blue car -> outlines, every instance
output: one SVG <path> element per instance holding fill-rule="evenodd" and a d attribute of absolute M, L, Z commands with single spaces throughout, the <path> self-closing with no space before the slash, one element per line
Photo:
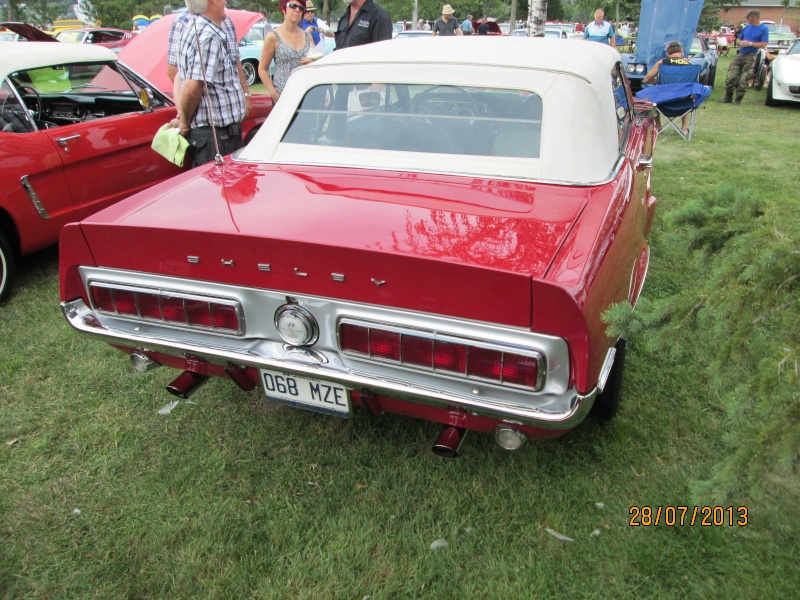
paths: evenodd
<path fill-rule="evenodd" d="M 643 78 L 658 60 L 664 58 L 666 45 L 672 41 L 680 41 L 684 48 L 688 49 L 693 63 L 697 60 L 703 61 L 704 66 L 701 72 L 701 83 L 712 85 L 716 67 L 716 51 L 705 66 L 705 59 L 712 53 L 701 38 L 698 44 L 695 33 L 703 6 L 705 0 L 674 0 L 670 2 L 659 2 L 655 0 L 643 0 L 641 10 L 635 52 L 621 54 L 621 58 L 633 92 L 641 90 Z M 695 47 L 700 51 L 695 56 Z"/>

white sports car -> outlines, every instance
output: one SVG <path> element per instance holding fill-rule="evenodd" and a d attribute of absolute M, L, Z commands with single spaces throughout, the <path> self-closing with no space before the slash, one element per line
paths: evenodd
<path fill-rule="evenodd" d="M 785 53 L 781 53 L 772 63 L 771 69 L 772 73 L 771 80 L 767 88 L 766 106 L 778 106 L 788 101 L 795 102 L 800 102 L 800 40 L 793 43 Z"/>

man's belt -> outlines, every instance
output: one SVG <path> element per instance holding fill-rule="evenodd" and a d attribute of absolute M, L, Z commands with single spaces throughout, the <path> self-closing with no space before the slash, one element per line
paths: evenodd
<path fill-rule="evenodd" d="M 240 122 L 227 125 L 223 126 L 215 126 L 216 131 L 219 132 L 227 133 L 232 136 L 241 135 L 242 130 Z M 206 131 L 210 132 L 212 129 L 211 125 L 192 128 L 198 131 Z"/>

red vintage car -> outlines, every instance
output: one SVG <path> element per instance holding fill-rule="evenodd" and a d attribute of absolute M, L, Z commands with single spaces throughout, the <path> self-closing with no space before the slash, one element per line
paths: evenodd
<path fill-rule="evenodd" d="M 177 114 L 172 100 L 149 81 L 117 60 L 117 55 L 107 48 L 52 42 L 0 42 L 0 185 L 3 191 L 0 195 L 0 303 L 8 296 L 13 282 L 18 258 L 56 243 L 62 226 L 68 222 L 78 220 L 125 197 L 186 170 L 175 166 L 151 150 L 150 145 L 157 130 Z M 243 125 L 244 136 L 249 135 L 263 123 L 273 104 L 268 95 L 253 97 L 253 110 Z"/>
<path fill-rule="evenodd" d="M 113 28 L 85 27 L 86 28 L 64 29 L 55 33 L 54 36 L 59 42 L 68 43 L 72 43 L 89 44 L 108 48 L 118 52 L 132 40 L 134 35 L 132 32 Z"/>
<path fill-rule="evenodd" d="M 178 371 L 167 390 L 184 399 L 210 377 L 221 377 L 246 390 L 262 388 L 266 400 L 346 418 L 391 413 L 442 423 L 443 429 L 433 448 L 442 456 L 455 456 L 466 431 L 492 432 L 501 448 L 517 449 L 529 438 L 554 438 L 573 428 L 593 410 L 607 419 L 618 410 L 625 342 L 608 336 L 600 315 L 613 303 L 638 301 L 649 263 L 648 235 L 657 201 L 650 195 L 650 172 L 656 132 L 652 103 L 635 104 L 617 52 L 608 46 L 568 40 L 472 38 L 469 44 L 458 38 L 430 38 L 402 46 L 392 40 L 337 52 L 294 72 L 275 109 L 252 142 L 221 164 L 192 170 L 63 229 L 60 245 L 61 299 L 65 317 L 77 331 L 122 349 L 140 372 L 163 366 Z"/>

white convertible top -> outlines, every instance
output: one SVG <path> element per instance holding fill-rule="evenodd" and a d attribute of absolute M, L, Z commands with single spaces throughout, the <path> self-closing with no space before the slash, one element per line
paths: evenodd
<path fill-rule="evenodd" d="M 0 42 L 0 78 L 4 79 L 9 74 L 17 71 L 50 66 L 57 64 L 82 63 L 105 61 L 114 61 L 118 58 L 113 51 L 106 47 L 58 42 L 17 42 Z"/>
<path fill-rule="evenodd" d="M 405 44 L 399 48 L 391 42 L 386 42 L 351 48 L 334 52 L 327 56 L 324 62 L 328 65 L 399 64 L 411 63 L 441 67 L 448 65 L 478 65 L 568 72 L 587 79 L 603 77 L 605 82 L 613 64 L 619 60 L 619 53 L 605 45 L 587 46 L 584 40 L 559 40 L 504 36 L 446 37 L 435 37 L 428 39 L 414 40 L 415 44 Z M 319 67 L 324 63 L 319 62 L 312 66 Z"/>
<path fill-rule="evenodd" d="M 246 161 L 303 164 L 319 164 L 410 171 L 438 172 L 518 179 L 562 182 L 583 185 L 608 180 L 619 158 L 619 132 L 611 74 L 620 57 L 616 50 L 606 45 L 579 40 L 558 40 L 487 36 L 433 37 L 429 39 L 393 40 L 337 51 L 314 63 L 295 70 L 275 107 L 257 136 L 236 158 Z M 541 149 L 539 158 L 509 158 L 375 150 L 359 151 L 281 143 L 282 138 L 306 92 L 315 86 L 332 83 L 364 83 L 433 84 L 531 91 L 542 97 Z"/>

